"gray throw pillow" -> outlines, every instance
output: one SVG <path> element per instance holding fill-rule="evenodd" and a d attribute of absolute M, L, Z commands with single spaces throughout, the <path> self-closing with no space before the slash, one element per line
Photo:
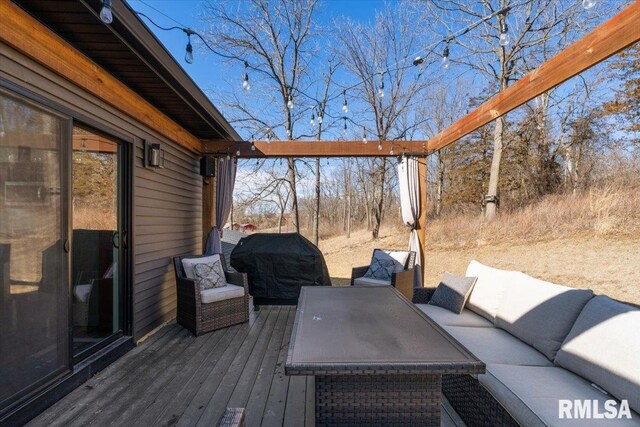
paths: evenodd
<path fill-rule="evenodd" d="M 445 272 L 444 276 L 434 293 L 428 304 L 439 306 L 457 314 L 461 313 L 467 300 L 471 293 L 473 287 L 477 281 L 477 277 L 472 277 L 456 276 L 449 273 Z"/>
<path fill-rule="evenodd" d="M 381 251 L 376 251 L 372 260 L 369 268 L 363 277 L 368 278 L 372 278 L 387 281 L 391 281 L 392 274 L 395 272 L 395 261 L 389 256 Z"/>
<path fill-rule="evenodd" d="M 194 280 L 199 285 L 201 290 L 217 288 L 223 287 L 227 285 L 225 275 L 220 261 L 219 259 L 211 263 L 206 263 L 196 264 L 194 267 Z"/>

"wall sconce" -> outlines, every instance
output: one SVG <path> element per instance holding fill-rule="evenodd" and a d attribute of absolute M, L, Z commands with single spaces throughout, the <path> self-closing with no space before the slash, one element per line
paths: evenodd
<path fill-rule="evenodd" d="M 164 168 L 164 151 L 159 143 L 153 143 L 147 141 L 146 140 L 144 144 L 145 148 L 145 167 L 150 168 Z"/>
<path fill-rule="evenodd" d="M 216 158 L 205 156 L 200 158 L 200 175 L 204 177 L 215 177 Z"/>

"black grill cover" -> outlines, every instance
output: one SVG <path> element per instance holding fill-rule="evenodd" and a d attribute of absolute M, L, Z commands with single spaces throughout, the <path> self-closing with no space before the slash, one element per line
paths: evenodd
<path fill-rule="evenodd" d="M 279 234 L 257 233 L 241 239 L 231 253 L 231 264 L 236 270 L 248 274 L 250 296 L 261 298 L 298 300 L 301 286 L 331 286 L 330 276 L 321 251 L 304 237 L 296 233 Z"/>

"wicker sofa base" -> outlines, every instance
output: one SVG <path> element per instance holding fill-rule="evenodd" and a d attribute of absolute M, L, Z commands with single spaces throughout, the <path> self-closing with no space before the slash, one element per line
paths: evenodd
<path fill-rule="evenodd" d="M 441 406 L 441 375 L 393 374 L 384 374 L 382 375 L 316 375 L 315 380 L 315 392 L 316 426 L 406 426 L 410 425 L 423 426 L 440 426 Z"/>
<path fill-rule="evenodd" d="M 467 426 L 472 427 L 517 427 L 519 425 L 491 394 L 472 375 L 444 375 L 442 379 L 442 392 L 447 398 L 450 404 Z"/>

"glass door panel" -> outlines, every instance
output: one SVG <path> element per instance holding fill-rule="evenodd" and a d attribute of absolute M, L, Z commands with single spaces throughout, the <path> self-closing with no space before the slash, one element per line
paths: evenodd
<path fill-rule="evenodd" d="M 71 263 L 73 330 L 73 353 L 76 358 L 89 354 L 111 337 L 121 332 L 121 306 L 120 253 L 122 244 L 119 173 L 119 144 L 114 140 L 82 127 L 74 126 L 73 131 L 72 176 L 72 219 L 73 229 Z"/>
<path fill-rule="evenodd" d="M 19 399 L 69 368 L 69 358 L 67 262 L 68 256 L 65 251 L 66 227 L 63 207 L 66 199 L 65 182 L 63 178 L 64 152 L 63 141 L 67 140 L 68 120 L 60 118 L 0 92 L 0 413 Z"/>

